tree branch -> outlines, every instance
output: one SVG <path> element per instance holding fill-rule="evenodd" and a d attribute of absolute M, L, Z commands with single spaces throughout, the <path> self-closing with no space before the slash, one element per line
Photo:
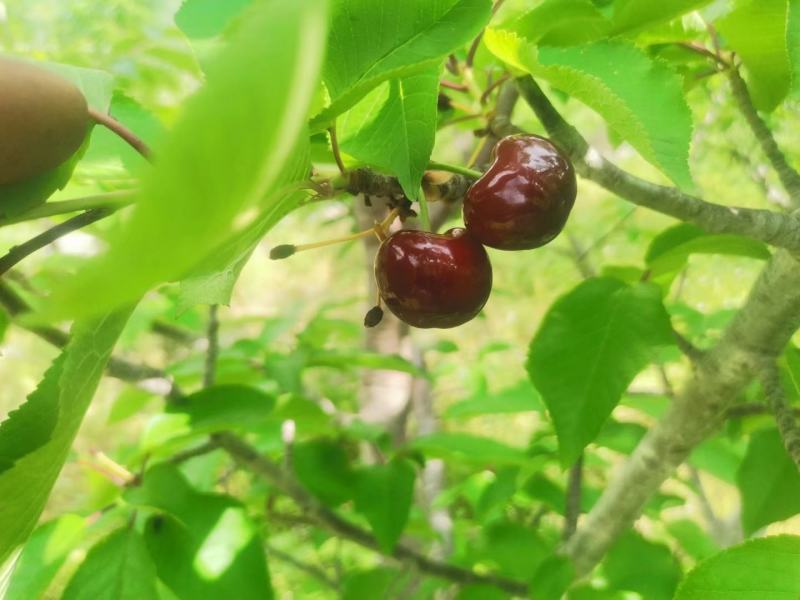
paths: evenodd
<path fill-rule="evenodd" d="M 0 258 L 0 277 L 6 273 L 24 259 L 39 250 L 66 235 L 100 220 L 112 214 L 116 210 L 111 208 L 100 208 L 85 212 L 69 219 L 47 230 L 25 242 L 12 248 L 8 253 Z"/>
<path fill-rule="evenodd" d="M 788 454 L 800 471 L 800 430 L 792 410 L 788 404 L 778 368 L 772 363 L 765 368 L 761 378 L 763 383 L 765 394 L 774 415 L 779 431 Z"/>
<path fill-rule="evenodd" d="M 517 78 L 517 84 L 523 97 L 531 107 L 550 135 L 570 156 L 578 173 L 608 190 L 631 202 L 696 225 L 711 233 L 728 233 L 744 235 L 778 247 L 782 247 L 794 251 L 800 251 L 800 218 L 767 210 L 733 207 L 711 203 L 682 192 L 676 188 L 655 184 L 639 178 L 622 170 L 605 159 L 592 149 L 578 131 L 564 120 L 541 90 L 531 76 Z"/>
<path fill-rule="evenodd" d="M 586 574 L 599 562 L 618 536 L 633 524 L 647 501 L 679 465 L 687 459 L 692 449 L 717 429 L 736 400 L 766 359 L 773 360 L 782 352 L 792 335 L 800 326 L 800 265 L 788 252 L 777 252 L 760 275 L 743 306 L 725 330 L 720 341 L 697 361 L 691 377 L 660 421 L 650 429 L 629 458 L 612 478 L 601 497 L 574 536 L 566 543 L 564 550 L 573 560 L 579 573 Z"/>
<path fill-rule="evenodd" d="M 241 466 L 272 483 L 293 499 L 312 518 L 321 526 L 358 544 L 377 552 L 382 552 L 376 540 L 371 534 L 357 526 L 350 523 L 323 505 L 297 483 L 290 474 L 262 455 L 244 441 L 230 434 L 223 433 L 214 435 L 215 442 L 223 449 Z M 529 592 L 527 584 L 502 577 L 489 575 L 481 575 L 460 567 L 432 560 L 413 549 L 402 544 L 398 544 L 390 555 L 394 559 L 411 565 L 423 572 L 452 581 L 461 585 L 478 584 L 492 585 L 513 594 L 525 595 Z"/>
<path fill-rule="evenodd" d="M 746 84 L 737 68 L 731 68 L 728 76 L 731 86 L 733 97 L 769 161 L 777 173 L 780 180 L 790 197 L 795 208 L 800 207 L 800 173 L 790 166 L 785 156 L 778 146 L 768 126 L 758 113 L 753 103 Z"/>
<path fill-rule="evenodd" d="M 209 307 L 209 315 L 207 329 L 207 346 L 203 379 L 203 387 L 206 388 L 213 386 L 216 379 L 216 368 L 219 350 L 219 330 L 218 305 L 214 304 Z"/>

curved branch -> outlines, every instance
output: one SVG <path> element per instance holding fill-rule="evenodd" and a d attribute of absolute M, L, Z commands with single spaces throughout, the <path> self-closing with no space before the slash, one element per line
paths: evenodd
<path fill-rule="evenodd" d="M 782 352 L 792 335 L 800 326 L 800 265 L 789 253 L 781 251 L 775 254 L 759 277 L 747 300 L 725 331 L 719 343 L 701 356 L 697 361 L 691 377 L 663 417 L 647 434 L 612 479 L 598 501 L 564 549 L 574 562 L 579 573 L 587 573 L 599 562 L 618 536 L 633 524 L 647 501 L 680 464 L 687 459 L 692 449 L 719 427 L 742 392 L 766 360 L 773 360 Z"/>
<path fill-rule="evenodd" d="M 232 457 L 238 464 L 275 485 L 294 500 L 313 519 L 320 525 L 364 547 L 381 552 L 378 542 L 370 533 L 347 521 L 320 503 L 303 488 L 284 470 L 262 455 L 254 448 L 234 435 L 222 433 L 213 436 L 214 441 Z M 413 565 L 421 571 L 464 585 L 473 584 L 485 584 L 494 586 L 512 594 L 527 595 L 529 587 L 524 583 L 497 576 L 481 575 L 467 569 L 433 560 L 411 548 L 399 543 L 390 554 L 393 559 Z"/>
<path fill-rule="evenodd" d="M 795 208 L 800 207 L 800 173 L 790 166 L 785 156 L 778 146 L 768 126 L 757 112 L 745 82 L 742 78 L 737 69 L 733 68 L 729 70 L 729 79 L 733 95 L 741 112 L 747 121 L 761 147 L 790 197 Z"/>
<path fill-rule="evenodd" d="M 794 251 L 800 251 L 800 218 L 767 210 L 733 207 L 711 203 L 682 192 L 676 188 L 654 184 L 626 172 L 609 162 L 592 149 L 578 131 L 563 119 L 530 75 L 516 80 L 521 93 L 551 136 L 570 156 L 579 174 L 631 202 L 696 225 L 711 233 L 729 233 L 747 236 L 775 246 Z"/>
<path fill-rule="evenodd" d="M 792 410 L 788 404 L 777 366 L 773 363 L 767 366 L 762 376 L 765 394 L 776 420 L 777 426 L 788 454 L 800 471 L 800 430 Z"/>

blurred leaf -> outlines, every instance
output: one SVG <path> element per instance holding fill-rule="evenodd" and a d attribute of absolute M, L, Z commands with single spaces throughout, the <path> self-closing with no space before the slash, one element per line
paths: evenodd
<path fill-rule="evenodd" d="M 7 312 L 2 308 L 0 308 L 0 344 L 2 343 L 5 337 L 10 321 Z"/>
<path fill-rule="evenodd" d="M 351 466 L 349 459 L 343 447 L 329 440 L 313 440 L 296 444 L 293 448 L 292 463 L 296 476 L 305 488 L 329 506 L 337 506 L 353 498 L 356 475 Z"/>
<path fill-rule="evenodd" d="M 271 414 L 276 402 L 274 397 L 255 388 L 243 385 L 215 385 L 167 404 L 167 412 L 171 414 L 186 415 L 193 433 L 207 433 L 229 429 L 252 429 L 265 421 Z"/>
<path fill-rule="evenodd" d="M 85 519 L 76 515 L 68 514 L 39 526 L 25 543 L 11 578 L 4 600 L 30 600 L 42 597 L 71 551 L 78 545 L 84 535 Z"/>
<path fill-rule="evenodd" d="M 628 286 L 615 279 L 601 278 L 585 281 L 559 299 L 551 306 L 531 344 L 527 368 L 534 384 L 541 394 L 553 420 L 558 437 L 562 465 L 567 466 L 574 462 L 587 444 L 593 441 L 632 380 L 652 360 L 655 348 L 673 344 L 670 321 L 661 301 L 659 289 L 651 284 Z"/>
<path fill-rule="evenodd" d="M 399 79 L 393 79 L 378 87 L 340 118 L 337 124 L 337 131 L 343 150 L 360 161 L 385 171 L 397 177 L 406 195 L 413 200 L 418 199 L 422 178 L 429 162 L 434 143 L 437 120 L 437 104 L 440 66 L 436 64 L 418 73 Z"/>
<path fill-rule="evenodd" d="M 689 190 L 693 185 L 688 163 L 689 147 L 693 128 L 691 114 L 684 98 L 680 78 L 661 63 L 653 60 L 631 43 L 621 40 L 603 40 L 579 46 L 561 47 L 536 47 L 513 31 L 488 28 L 485 37 L 486 45 L 499 58 L 516 68 L 548 81 L 553 86 L 575 97 L 600 114 L 612 128 L 628 142 L 649 162 L 661 170 L 681 188 Z"/>
<path fill-rule="evenodd" d="M 222 33 L 230 21 L 251 4 L 253 0 L 185 0 L 175 16 L 175 23 L 188 38 L 195 39 L 212 38 Z"/>
<path fill-rule="evenodd" d="M 487 392 L 458 403 L 448 406 L 444 416 L 448 418 L 466 418 L 490 414 L 501 414 L 540 411 L 544 408 L 541 397 L 528 379 L 521 381 L 514 385 L 494 393 Z"/>
<path fill-rule="evenodd" d="M 783 520 L 800 513 L 800 473 L 787 453 L 777 428 L 755 432 L 751 437 L 747 452 L 737 474 L 737 484 L 741 493 L 742 505 L 742 524 L 746 535 L 750 535 L 759 529 L 774 522 Z"/>
<path fill-rule="evenodd" d="M 287 163 L 293 164 L 291 153 L 303 133 L 306 111 L 314 88 L 323 50 L 326 16 L 323 0 L 298 0 L 290 3 L 274 2 L 259 3 L 235 37 L 209 68 L 207 85 L 191 99 L 165 145 L 158 150 L 157 166 L 145 177 L 137 203 L 123 227 L 109 239 L 109 252 L 89 261 L 79 275 L 65 282 L 51 296 L 47 312 L 51 318 L 101 311 L 137 296 L 159 283 L 182 277 L 210 252 L 268 212 L 276 219 L 291 208 L 280 203 L 290 182 L 285 179 Z M 86 289 L 93 289 L 92 302 L 86 302 Z M 270 76 L 261 75 L 267 67 Z"/>
<path fill-rule="evenodd" d="M 0 425 L 0 446 L 7 448 L 15 446 L 32 450 L 26 454 L 19 453 L 11 457 L 15 464 L 0 475 L 0 551 L 0 563 L 4 562 L 11 552 L 28 537 L 35 526 L 49 496 L 53 485 L 67 457 L 70 448 L 101 377 L 111 351 L 131 312 L 127 310 L 96 320 L 76 322 L 72 330 L 70 342 L 48 372 L 40 387 L 31 396 L 20 412 L 24 414 L 26 424 L 37 413 L 42 420 L 47 418 L 48 411 L 56 411 L 57 419 L 48 436 L 42 436 L 44 431 L 39 430 L 40 439 L 33 450 L 27 438 L 33 432 L 27 425 L 23 427 L 11 426 L 9 420 Z"/>
<path fill-rule="evenodd" d="M 507 467 L 496 470 L 494 480 L 485 488 L 480 496 L 476 507 L 478 516 L 481 520 L 485 519 L 496 507 L 505 508 L 508 504 L 511 498 L 517 490 L 517 478 L 519 471 L 519 467 Z"/>
<path fill-rule="evenodd" d="M 538 568 L 530 585 L 531 593 L 530 600 L 560 600 L 575 578 L 576 574 L 574 566 L 568 558 L 561 556 L 555 555 L 546 559 Z"/>
<path fill-rule="evenodd" d="M 108 424 L 118 423 L 140 412 L 145 406 L 156 398 L 154 394 L 137 387 L 130 386 L 123 389 L 115 399 L 110 411 L 108 419 Z"/>
<path fill-rule="evenodd" d="M 132 528 L 126 526 L 112 533 L 93 546 L 80 566 L 69 582 L 63 596 L 63 600 L 157 600 L 156 583 L 156 570 L 139 533 Z"/>
<path fill-rule="evenodd" d="M 327 367 L 343 369 L 362 368 L 389 370 L 405 372 L 415 376 L 427 378 L 428 374 L 406 359 L 396 354 L 383 354 L 367 351 L 342 349 L 344 350 L 320 350 L 309 353 L 306 358 L 306 365 L 310 367 Z"/>
<path fill-rule="evenodd" d="M 743 458 L 745 450 L 743 443 L 736 443 L 724 437 L 717 435 L 707 440 L 695 447 L 690 456 L 689 462 L 692 466 L 706 471 L 725 482 L 734 485 L 737 478 L 737 472 Z"/>
<path fill-rule="evenodd" d="M 511 577 L 526 580 L 531 579 L 531 573 L 535 573 L 552 552 L 551 548 L 545 543 L 535 531 L 521 525 L 509 522 L 498 522 L 484 529 L 485 538 L 482 550 L 482 558 L 496 564 L 502 573 Z"/>
<path fill-rule="evenodd" d="M 595 441 L 598 446 L 605 447 L 620 453 L 628 455 L 631 454 L 647 431 L 647 428 L 637 423 L 627 423 L 609 419 L 602 428 Z"/>
<path fill-rule="evenodd" d="M 696 522 L 688 519 L 681 519 L 666 522 L 666 529 L 671 536 L 676 539 L 684 551 L 696 561 L 701 561 L 719 552 L 720 548 L 717 543 L 713 541 L 707 532 L 702 529 Z"/>
<path fill-rule="evenodd" d="M 395 569 L 385 568 L 377 568 L 369 571 L 358 571 L 348 574 L 345 580 L 342 595 L 342 600 L 374 600 L 378 598 L 390 598 L 394 597 L 392 592 L 402 589 L 403 574 Z"/>
<path fill-rule="evenodd" d="M 603 562 L 604 572 L 612 589 L 636 592 L 649 600 L 671 600 L 682 575 L 680 566 L 668 547 L 648 541 L 633 531 L 629 531 L 615 542 Z"/>
<path fill-rule="evenodd" d="M 615 34 L 636 32 L 676 18 L 686 13 L 699 8 L 710 3 L 713 0 L 671 0 L 660 2 L 653 2 L 649 0 L 617 0 L 614 4 L 614 10 L 612 18 L 613 26 L 610 33 Z"/>
<path fill-rule="evenodd" d="M 311 121 L 312 133 L 326 129 L 332 124 L 336 116 L 353 106 L 372 89 L 388 79 L 399 78 L 416 73 L 438 64 L 441 58 L 473 39 L 489 19 L 491 7 L 490 0 L 384 0 L 377 4 L 372 0 L 336 0 L 333 5 L 327 56 L 323 74 L 331 99 L 331 104 Z"/>
<path fill-rule="evenodd" d="M 612 24 L 591 0 L 546 0 L 512 23 L 502 28 L 511 29 L 529 41 L 542 45 L 560 46 L 565 45 L 574 45 L 605 38 Z"/>
<path fill-rule="evenodd" d="M 669 228 L 653 238 L 647 251 L 645 260 L 653 277 L 666 273 L 675 273 L 684 268 L 691 254 L 716 254 L 740 256 L 764 260 L 769 259 L 771 255 L 766 245 L 761 242 L 741 236 L 728 234 L 708 234 L 694 225 L 684 223 Z"/>
<path fill-rule="evenodd" d="M 527 458 L 523 450 L 509 446 L 489 438 L 475 436 L 465 433 L 449 432 L 451 433 L 440 432 L 418 437 L 411 442 L 410 447 L 424 452 L 427 457 L 439 457 L 486 465 L 518 464 L 526 461 Z"/>
<path fill-rule="evenodd" d="M 511 596 L 496 587 L 489 585 L 478 585 L 462 586 L 454 600 L 510 600 Z"/>
<path fill-rule="evenodd" d="M 791 52 L 788 44 L 790 40 L 788 26 L 790 5 L 792 12 L 800 9 L 797 0 L 736 0 L 734 11 L 716 22 L 716 26 L 728 46 L 737 53 L 747 69 L 746 73 L 750 92 L 755 106 L 760 110 L 771 111 L 783 100 L 789 91 L 792 72 L 797 67 L 790 62 L 797 59 L 797 51 Z"/>
<path fill-rule="evenodd" d="M 386 464 L 367 467 L 357 472 L 355 482 L 355 502 L 356 510 L 365 516 L 383 551 L 390 555 L 407 524 L 413 498 L 414 485 L 416 472 L 412 464 L 405 459 L 395 458 Z"/>
<path fill-rule="evenodd" d="M 723 551 L 700 564 L 688 574 L 675 595 L 675 600 L 788 600 L 800 597 L 800 579 L 797 575 L 800 571 L 800 537 L 784 535 L 752 540 Z"/>
<path fill-rule="evenodd" d="M 216 494 L 200 493 L 193 489 L 173 465 L 161 464 L 146 471 L 141 488 L 130 488 L 125 499 L 134 504 L 158 509 L 167 513 L 152 516 L 147 520 L 144 533 L 145 542 L 158 571 L 159 578 L 181 599 L 209 598 L 235 598 L 239 600 L 271 600 L 273 596 L 263 545 L 258 526 L 249 519 L 243 506 L 230 497 Z"/>

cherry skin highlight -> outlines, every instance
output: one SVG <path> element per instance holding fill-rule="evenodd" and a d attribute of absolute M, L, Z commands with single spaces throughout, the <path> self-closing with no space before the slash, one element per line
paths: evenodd
<path fill-rule="evenodd" d="M 492 269 L 485 248 L 464 229 L 457 228 L 441 234 L 409 230 L 398 231 L 383 241 L 376 256 L 375 273 L 380 296 L 390 311 L 407 324 L 420 328 L 452 328 L 467 322 L 476 316 L 488 300 L 492 284 Z"/>
<path fill-rule="evenodd" d="M 572 165 L 566 156 L 547 139 L 533 135 L 512 135 L 501 140 L 496 147 L 496 158 L 484 175 L 470 187 L 464 202 L 463 212 L 465 225 L 470 234 L 484 245 L 503 250 L 517 250 L 537 248 L 553 240 L 563 229 L 574 203 L 577 191 L 576 177 Z"/>

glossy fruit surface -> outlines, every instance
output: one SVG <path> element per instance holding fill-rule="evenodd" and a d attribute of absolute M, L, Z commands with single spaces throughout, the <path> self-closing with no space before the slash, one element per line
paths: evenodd
<path fill-rule="evenodd" d="M 0 56 L 0 185 L 15 183 L 27 180 L 55 168 L 71 157 L 81 146 L 87 134 L 90 122 L 86 100 L 80 90 L 69 81 L 47 70 L 32 64 Z"/>
<path fill-rule="evenodd" d="M 407 324 L 420 328 L 448 328 L 460 325 L 474 318 L 480 311 L 489 297 L 492 284 L 492 270 L 486 250 L 465 229 L 453 229 L 442 235 L 419 231 L 403 230 L 394 233 L 382 243 L 376 256 L 375 273 L 380 294 L 388 309 Z"/>
<path fill-rule="evenodd" d="M 577 188 L 574 170 L 568 158 L 547 139 L 532 135 L 513 135 L 500 140 L 496 148 L 496 158 L 484 175 L 469 188 L 463 209 L 465 226 L 474 237 L 485 245 L 504 250 L 516 250 L 536 248 L 553 240 L 564 227 L 575 200 Z"/>

